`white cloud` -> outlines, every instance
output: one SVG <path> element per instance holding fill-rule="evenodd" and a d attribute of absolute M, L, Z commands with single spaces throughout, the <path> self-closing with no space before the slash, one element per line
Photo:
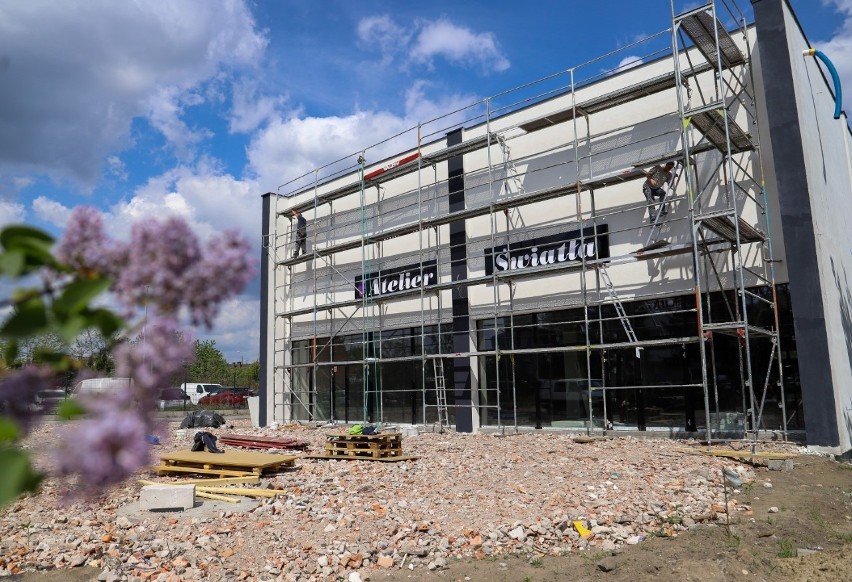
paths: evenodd
<path fill-rule="evenodd" d="M 441 58 L 453 65 L 468 68 L 479 68 L 485 72 L 501 72 L 509 68 L 510 62 L 500 51 L 495 35 L 490 32 L 475 32 L 464 26 L 458 25 L 445 18 L 437 20 L 421 20 L 407 28 L 396 23 L 387 15 L 365 17 L 358 23 L 358 38 L 361 46 L 377 48 L 382 56 L 381 65 L 390 64 L 398 55 L 408 62 L 432 67 L 434 59 Z"/>
<path fill-rule="evenodd" d="M 359 153 L 371 143 L 377 145 L 368 149 L 366 153 L 368 163 L 374 163 L 400 151 L 416 146 L 416 126 L 418 122 L 430 120 L 449 111 L 456 111 L 478 100 L 472 95 L 447 95 L 436 101 L 428 99 L 424 90 L 429 84 L 418 80 L 406 93 L 406 115 L 398 116 L 386 111 L 357 111 L 347 116 L 316 117 L 301 116 L 295 111 L 290 117 L 275 119 L 253 139 L 248 149 L 249 163 L 263 191 L 274 191 L 287 181 L 309 173 L 339 159 L 347 158 L 337 169 L 354 163 Z M 460 121 L 464 112 L 441 120 L 442 127 L 449 127 Z M 296 186 L 281 189 L 286 194 Z M 320 172 L 320 179 L 330 172 Z M 382 141 L 392 136 L 398 136 L 387 141 Z"/>
<path fill-rule="evenodd" d="M 60 203 L 50 199 L 44 196 L 40 196 L 33 201 L 32 206 L 37 217 L 43 221 L 53 225 L 59 228 L 63 228 L 71 214 L 71 209 Z"/>
<path fill-rule="evenodd" d="M 198 101 L 202 85 L 215 79 L 218 72 L 229 67 L 254 67 L 268 40 L 256 30 L 251 12 L 242 0 L 211 2 L 195 0 L 176 3 L 147 0 L 116 2 L 109 0 L 91 0 L 83 3 L 30 0 L 0 3 L 0 60 L 7 64 L 0 71 L 4 87 L 15 87 L 15 91 L 0 91 L 0 175 L 42 173 L 58 181 L 70 179 L 91 186 L 100 177 L 105 157 L 129 145 L 132 119 L 149 116 L 153 124 L 186 155 L 201 132 L 185 125 L 180 118 L 184 111 Z"/>
<path fill-rule="evenodd" d="M 815 42 L 814 46 L 823 52 L 831 61 L 836 68 L 841 81 L 841 87 L 852 88 L 852 0 L 823 0 L 824 4 L 833 8 L 840 13 L 842 24 L 831 39 Z M 848 96 L 844 103 L 850 103 Z"/>
<path fill-rule="evenodd" d="M 442 57 L 451 63 L 469 66 L 479 66 L 486 71 L 503 71 L 509 68 L 510 62 L 500 51 L 494 33 L 476 33 L 465 27 L 456 25 L 445 19 L 436 21 L 427 23 L 419 32 L 410 53 L 411 59 L 416 62 L 430 64 L 435 57 Z"/>
<path fill-rule="evenodd" d="M 260 338 L 258 321 L 260 309 L 260 302 L 258 298 L 243 295 L 227 301 L 223 304 L 214 326 L 215 331 L 211 333 L 202 329 L 196 329 L 193 334 L 197 339 L 204 340 L 212 339 L 216 341 L 216 346 L 229 362 L 238 361 L 250 362 L 257 358 Z M 246 325 L 249 321 L 253 325 Z"/>
<path fill-rule="evenodd" d="M 616 68 L 614 72 L 620 72 L 640 65 L 644 63 L 644 60 L 639 56 L 634 55 L 630 55 L 623 58 L 619 63 Z"/>
<path fill-rule="evenodd" d="M 6 200 L 0 199 L 0 227 L 10 224 L 23 222 L 25 215 L 25 209 L 22 204 Z"/>
<path fill-rule="evenodd" d="M 229 123 L 229 130 L 233 133 L 250 133 L 269 120 L 277 116 L 279 111 L 286 102 L 286 97 L 280 96 L 259 95 L 257 84 L 252 81 L 244 80 L 233 85 L 233 103 Z"/>
<path fill-rule="evenodd" d="M 398 25 L 387 15 L 366 17 L 358 23 L 357 31 L 359 40 L 363 46 L 377 46 L 382 54 L 382 64 L 387 64 L 391 62 L 396 54 L 403 52 L 411 39 L 411 33 L 403 27 Z"/>

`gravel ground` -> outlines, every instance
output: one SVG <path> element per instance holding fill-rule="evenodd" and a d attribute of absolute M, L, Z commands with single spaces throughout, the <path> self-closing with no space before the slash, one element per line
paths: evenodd
<path fill-rule="evenodd" d="M 732 469 L 747 483 L 755 479 L 754 469 L 731 460 L 690 453 L 687 448 L 695 442 L 625 438 L 578 439 L 576 435 L 545 433 L 511 435 L 426 433 L 403 437 L 403 452 L 420 458 L 396 463 L 298 459 L 295 468 L 262 479 L 260 487 L 282 489 L 287 493 L 248 507 L 204 501 L 200 507 L 182 512 L 155 513 L 133 510 L 141 485 L 131 481 L 98 501 L 62 503 L 69 484 L 48 478 L 39 495 L 24 498 L 0 511 L 0 576 L 24 572 L 63 569 L 70 578 L 75 571 L 100 580 L 235 580 L 366 580 L 392 570 L 439 571 L 458 558 L 481 558 L 518 554 L 526 559 L 580 552 L 600 553 L 642 543 L 647 537 L 671 537 L 687 530 L 723 525 L 725 504 L 720 472 L 723 466 Z M 294 437 L 310 444 L 307 453 L 321 453 L 328 434 L 339 434 L 342 429 L 284 426 L 277 429 L 252 429 L 248 420 L 239 419 L 211 432 Z M 49 465 L 46 457 L 55 423 L 37 428 L 28 441 L 41 466 Z M 189 448 L 194 428 L 181 437 L 172 422 L 169 442 L 153 446 L 154 454 Z M 729 503 L 732 514 L 745 517 L 752 513 L 748 505 Z M 578 520 L 594 534 L 583 539 L 572 521 Z M 796 447 L 773 445 L 793 452 Z M 155 478 L 143 471 L 139 478 Z M 182 480 L 159 477 L 160 482 Z M 301 452 L 279 451 L 301 457 Z"/>

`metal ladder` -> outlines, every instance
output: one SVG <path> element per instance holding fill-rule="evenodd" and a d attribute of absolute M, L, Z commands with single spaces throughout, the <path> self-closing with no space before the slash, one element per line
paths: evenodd
<path fill-rule="evenodd" d="M 678 160 L 672 170 L 672 177 L 667 186 L 665 194 L 663 198 L 660 202 L 656 213 L 654 221 L 643 248 L 649 247 L 659 234 L 663 225 L 666 220 L 661 220 L 662 212 L 665 208 L 671 194 L 673 196 L 682 174 L 682 164 Z"/>
<path fill-rule="evenodd" d="M 438 415 L 439 432 L 443 433 L 445 428 L 449 428 L 446 388 L 443 359 L 441 358 L 432 358 L 436 397 L 436 403 Z"/>
<path fill-rule="evenodd" d="M 630 343 L 637 343 L 638 339 L 635 333 L 621 301 L 616 292 L 608 273 L 606 265 L 602 264 L 599 270 L 602 279 L 606 287 L 609 296 L 612 301 L 618 317 L 622 325 Z M 640 353 L 641 347 L 636 347 L 636 357 L 640 357 Z"/>

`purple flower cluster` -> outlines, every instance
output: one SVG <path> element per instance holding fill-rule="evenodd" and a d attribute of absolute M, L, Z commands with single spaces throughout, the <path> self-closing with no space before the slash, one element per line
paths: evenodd
<path fill-rule="evenodd" d="M 74 209 L 68 223 L 69 227 L 65 231 L 58 244 L 56 254 L 57 259 L 85 277 L 97 274 L 107 276 L 115 276 L 115 267 L 123 262 L 123 247 L 118 249 L 108 241 L 103 229 L 103 222 L 101 214 L 94 208 L 81 206 Z"/>
<path fill-rule="evenodd" d="M 79 474 L 81 491 L 93 494 L 103 487 L 119 482 L 148 462 L 147 436 L 156 432 L 153 412 L 160 392 L 195 354 L 191 342 L 183 340 L 176 320 L 185 309 L 191 322 L 211 327 L 222 303 L 227 299 L 240 293 L 255 271 L 248 242 L 234 231 L 228 231 L 211 239 L 203 249 L 187 224 L 176 217 L 161 221 L 151 219 L 135 224 L 128 243 L 111 240 L 104 234 L 102 219 L 96 210 L 78 207 L 74 212 L 60 241 L 57 256 L 84 277 L 94 273 L 109 276 L 115 281 L 112 290 L 129 318 L 144 306 L 148 317 L 138 342 L 121 343 L 113 350 L 117 376 L 133 378 L 133 383 L 126 391 L 82 402 L 89 415 L 69 431 L 57 448 L 58 464 L 62 475 Z"/>
<path fill-rule="evenodd" d="M 23 433 L 26 434 L 40 411 L 37 396 L 38 392 L 51 387 L 54 377 L 53 372 L 48 366 L 38 366 L 30 364 L 16 373 L 0 379 L 0 414 L 17 422 Z"/>
<path fill-rule="evenodd" d="M 254 262 L 246 262 L 250 252 L 249 243 L 235 231 L 226 231 L 221 235 L 213 238 L 209 241 L 207 254 L 203 260 L 195 264 L 188 274 L 186 282 L 187 296 L 192 322 L 210 327 L 222 301 L 233 294 L 235 288 L 242 289 L 255 274 Z"/>
<path fill-rule="evenodd" d="M 185 340 L 172 319 L 149 321 L 136 343 L 123 343 L 117 346 L 113 352 L 116 365 L 116 373 L 118 377 L 130 377 L 134 379 L 133 387 L 125 397 L 128 405 L 137 404 L 144 411 L 152 411 L 156 406 L 156 402 L 163 387 L 169 386 L 171 380 L 183 367 L 185 362 L 193 360 L 194 350 L 190 342 Z"/>
<path fill-rule="evenodd" d="M 133 226 L 129 243 L 107 239 L 100 214 L 95 209 L 80 207 L 73 212 L 57 250 L 57 256 L 75 269 L 103 274 L 115 278 L 113 292 L 129 314 L 145 305 L 155 316 L 178 317 L 182 308 L 187 308 L 192 323 L 211 327 L 220 306 L 227 299 L 238 294 L 255 274 L 255 264 L 250 255 L 250 243 L 235 231 L 227 231 L 209 240 L 204 252 L 188 225 L 178 217 L 161 221 L 148 219 Z"/>
<path fill-rule="evenodd" d="M 93 495 L 105 487 L 120 482 L 149 462 L 149 447 L 146 438 L 150 433 L 150 426 L 138 412 L 117 396 L 103 397 L 91 403 L 88 417 L 76 426 L 69 427 L 61 433 L 59 441 L 56 445 L 56 457 L 59 474 L 66 476 L 77 474 L 79 478 L 76 489 L 81 493 Z"/>

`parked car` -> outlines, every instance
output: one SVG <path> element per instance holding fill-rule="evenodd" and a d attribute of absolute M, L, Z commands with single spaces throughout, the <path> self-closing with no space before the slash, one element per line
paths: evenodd
<path fill-rule="evenodd" d="M 252 389 L 245 387 L 235 387 L 229 389 L 237 394 L 242 394 L 246 397 L 253 397 L 258 395 L 256 391 Z"/>
<path fill-rule="evenodd" d="M 36 393 L 35 401 L 38 408 L 41 412 L 49 414 L 54 412 L 68 397 L 70 389 L 62 387 L 54 387 L 47 389 L 41 390 Z"/>
<path fill-rule="evenodd" d="M 231 389 L 222 389 L 201 398 L 198 403 L 201 406 L 208 406 L 229 407 L 233 408 L 237 407 L 246 406 L 246 395 L 236 392 Z"/>
<path fill-rule="evenodd" d="M 168 408 L 182 408 L 191 403 L 189 396 L 182 390 L 178 388 L 166 388 L 161 391 L 159 399 L 158 405 L 161 410 L 164 410 Z"/>
<path fill-rule="evenodd" d="M 224 388 L 219 384 L 199 382 L 193 382 L 191 383 L 185 383 L 181 385 L 180 389 L 188 395 L 193 404 L 199 404 L 201 399 L 206 396 L 221 390 Z"/>

